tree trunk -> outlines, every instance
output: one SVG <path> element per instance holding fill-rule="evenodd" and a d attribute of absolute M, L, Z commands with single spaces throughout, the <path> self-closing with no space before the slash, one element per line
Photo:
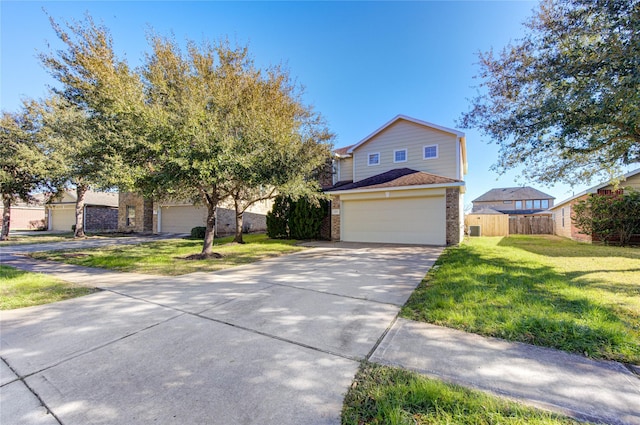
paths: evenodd
<path fill-rule="evenodd" d="M 88 189 L 88 186 L 84 184 L 78 184 L 76 189 L 77 199 L 75 208 L 76 222 L 76 226 L 74 236 L 74 238 L 82 238 L 86 237 L 84 230 L 84 218 L 85 196 Z"/>
<path fill-rule="evenodd" d="M 235 208 L 235 224 L 236 224 L 234 242 L 244 244 L 242 231 L 243 225 L 243 213 L 240 209 L 240 206 L 238 200 L 234 200 Z"/>
<path fill-rule="evenodd" d="M 215 215 L 218 202 L 217 189 L 214 185 L 213 192 L 215 193 L 211 196 L 203 193 L 203 197 L 207 208 L 206 229 L 202 252 L 200 252 L 204 255 L 208 255 L 213 254 L 213 245 L 215 234 Z"/>
<path fill-rule="evenodd" d="M 3 194 L 3 208 L 4 206 L 2 221 L 2 230 L 0 236 L 0 241 L 5 241 L 9 239 L 10 221 L 11 210 L 12 196 L 8 194 Z"/>

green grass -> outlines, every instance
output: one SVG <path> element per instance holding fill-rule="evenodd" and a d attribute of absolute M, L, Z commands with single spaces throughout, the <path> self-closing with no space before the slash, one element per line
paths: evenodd
<path fill-rule="evenodd" d="M 424 425 L 454 424 L 463 425 L 508 424 L 558 425 L 580 424 L 574 420 L 531 408 L 480 392 L 421 376 L 413 372 L 363 362 L 350 389 L 345 397 L 342 415 L 342 425 L 380 424 L 389 425 L 413 424 Z"/>
<path fill-rule="evenodd" d="M 90 288 L 74 285 L 46 275 L 42 274 L 23 271 L 7 266 L 0 266 L 0 310 L 7 310 L 38 305 L 54 302 L 86 295 L 95 292 L 95 288 Z"/>
<path fill-rule="evenodd" d="M 8 246 L 30 244 L 35 244 L 73 240 L 73 233 L 69 232 L 65 233 L 56 233 L 52 234 L 48 233 L 42 233 L 42 234 L 34 232 L 35 233 L 18 235 L 10 234 L 8 241 L 0 241 L 0 246 Z"/>
<path fill-rule="evenodd" d="M 10 237 L 8 241 L 0 241 L 0 247 L 5 246 L 10 246 L 30 244 L 39 244 L 46 243 L 70 241 L 74 240 L 74 235 L 72 232 L 56 233 L 42 233 L 34 232 L 29 234 L 10 234 Z M 97 239 L 104 238 L 125 237 L 130 236 L 130 234 L 116 233 L 96 233 L 88 232 L 85 239 Z"/>
<path fill-rule="evenodd" d="M 111 246 L 95 249 L 59 251 L 32 254 L 33 258 L 66 262 L 71 264 L 109 269 L 118 271 L 159 275 L 179 275 L 201 271 L 214 271 L 254 262 L 263 259 L 303 250 L 304 248 L 295 245 L 297 241 L 293 240 L 275 240 L 269 239 L 263 234 L 244 235 L 245 244 L 239 244 L 231 243 L 233 236 L 215 240 L 214 251 L 222 255 L 220 259 L 186 260 L 186 256 L 201 253 L 203 240 L 178 239 L 159 241 L 134 245 Z"/>
<path fill-rule="evenodd" d="M 578 243 L 567 239 L 549 236 L 518 236 L 503 238 L 472 238 L 457 247 L 448 248 L 436 263 L 437 267 L 431 270 L 403 308 L 401 314 L 405 318 L 437 324 L 479 334 L 555 348 L 596 358 L 640 364 L 640 249 L 602 246 Z"/>

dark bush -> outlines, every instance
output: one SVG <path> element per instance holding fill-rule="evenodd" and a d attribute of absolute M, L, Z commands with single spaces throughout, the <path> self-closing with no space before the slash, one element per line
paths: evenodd
<path fill-rule="evenodd" d="M 266 216 L 267 234 L 271 239 L 285 239 L 289 237 L 288 223 L 291 210 L 291 200 L 289 197 L 281 196 L 277 196 L 274 200 L 274 204 L 271 211 L 268 212 Z"/>
<path fill-rule="evenodd" d="M 190 235 L 192 239 L 200 239 L 204 240 L 206 231 L 206 227 L 200 226 L 191 229 L 191 231 Z"/>
<path fill-rule="evenodd" d="M 291 238 L 296 239 L 320 239 L 320 235 L 322 222 L 328 213 L 328 201 L 320 200 L 319 203 L 314 203 L 305 198 L 301 198 L 295 201 L 288 197 L 279 196 L 275 199 L 273 208 L 267 215 L 267 233 L 270 238 L 279 239 Z"/>

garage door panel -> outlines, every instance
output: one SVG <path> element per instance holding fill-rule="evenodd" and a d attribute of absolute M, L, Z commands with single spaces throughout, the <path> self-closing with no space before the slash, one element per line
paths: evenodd
<path fill-rule="evenodd" d="M 161 207 L 161 227 L 160 231 L 164 233 L 190 233 L 193 227 L 204 226 L 206 225 L 206 217 L 207 211 L 205 207 L 199 206 L 170 206 L 170 207 Z"/>
<path fill-rule="evenodd" d="M 399 198 L 379 200 L 348 200 L 342 202 L 342 241 L 364 242 L 401 243 L 443 245 L 446 241 L 446 213 L 444 196 L 437 197 L 409 198 Z"/>
<path fill-rule="evenodd" d="M 63 231 L 68 232 L 72 231 L 72 226 L 76 224 L 75 208 L 59 208 L 50 211 L 52 217 L 51 220 L 51 230 L 58 231 Z"/>

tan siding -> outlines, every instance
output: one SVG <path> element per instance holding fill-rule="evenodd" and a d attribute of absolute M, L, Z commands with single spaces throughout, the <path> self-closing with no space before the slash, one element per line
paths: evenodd
<path fill-rule="evenodd" d="M 353 157 L 341 159 L 339 163 L 340 171 L 338 178 L 339 181 L 353 181 Z"/>
<path fill-rule="evenodd" d="M 402 120 L 400 120 L 383 131 L 357 149 L 352 156 L 355 163 L 354 182 L 397 168 L 409 168 L 457 179 L 457 160 L 456 155 L 458 143 L 457 136 Z M 438 158 L 423 160 L 423 148 L 430 145 L 438 145 Z M 394 150 L 407 148 L 407 162 L 394 163 Z M 380 152 L 380 165 L 374 166 L 367 166 L 368 153 Z"/>
<path fill-rule="evenodd" d="M 638 191 L 640 191 L 640 174 L 637 174 L 619 183 L 619 187 L 622 188 L 632 188 Z M 612 189 L 614 188 L 610 185 L 602 189 Z"/>
<path fill-rule="evenodd" d="M 555 209 L 554 208 L 552 217 L 554 224 L 554 234 L 564 237 L 570 238 L 572 237 L 571 212 L 570 204 L 566 205 Z"/>

